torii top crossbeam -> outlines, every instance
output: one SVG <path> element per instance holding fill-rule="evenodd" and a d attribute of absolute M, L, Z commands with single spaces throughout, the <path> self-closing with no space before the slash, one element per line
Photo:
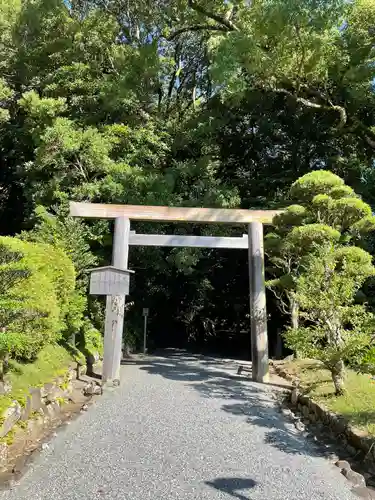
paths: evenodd
<path fill-rule="evenodd" d="M 124 205 L 70 202 L 70 216 L 86 218 L 97 218 L 114 219 L 118 217 L 125 217 L 132 220 L 169 222 L 167 221 L 184 222 L 207 223 L 248 224 L 252 222 L 260 222 L 266 224 L 270 224 L 274 216 L 280 213 L 280 211 L 274 210 L 256 210 L 234 209 L 187 207 L 148 206 L 136 205 Z"/>

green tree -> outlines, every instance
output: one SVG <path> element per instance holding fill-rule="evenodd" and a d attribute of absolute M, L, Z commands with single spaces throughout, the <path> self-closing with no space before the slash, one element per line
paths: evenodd
<path fill-rule="evenodd" d="M 374 275 L 375 271 L 370 254 L 357 247 L 349 246 L 345 247 L 325 246 L 318 254 L 310 257 L 303 273 L 297 280 L 295 294 L 302 311 L 301 315 L 304 320 L 305 325 L 296 329 L 290 328 L 285 335 L 287 345 L 301 352 L 304 356 L 319 360 L 331 372 L 336 394 L 341 396 L 345 390 L 345 362 L 360 359 L 372 343 L 375 318 L 373 314 L 368 312 L 365 305 L 355 304 L 356 293 L 368 278 Z"/>
<path fill-rule="evenodd" d="M 265 251 L 269 258 L 270 264 L 268 269 L 274 278 L 267 281 L 267 285 L 277 297 L 282 311 L 290 315 L 292 328 L 299 328 L 298 317 L 299 305 L 295 291 L 297 281 L 300 275 L 304 273 L 306 260 L 313 254 L 319 253 L 321 249 L 329 244 L 348 244 L 352 242 L 360 244 L 369 232 L 374 229 L 374 219 L 372 215 L 370 206 L 361 200 L 354 192 L 341 178 L 329 171 L 321 170 L 306 174 L 293 183 L 288 196 L 301 204 L 289 206 L 283 213 L 274 217 L 272 231 L 265 236 Z"/>
<path fill-rule="evenodd" d="M 372 137 L 374 111 L 372 34 L 373 12 L 371 0 L 329 2 L 264 0 L 255 3 L 187 0 L 169 2 L 141 0 L 125 3 L 121 0 L 9 0 L 0 4 L 0 151 L 2 162 L 0 173 L 0 233 L 13 234 L 40 224 L 33 214 L 39 204 L 51 213 L 68 199 L 113 203 L 259 208 L 283 207 L 290 184 L 303 174 L 322 167 L 333 170 L 371 204 L 375 200 Z M 228 322 L 227 307 L 212 307 L 213 283 L 218 283 L 217 268 L 231 281 L 227 255 L 193 250 L 132 249 L 131 258 L 144 277 L 145 289 L 134 290 L 135 301 L 141 302 L 147 290 L 159 311 L 167 288 L 175 301 L 176 315 L 193 336 L 211 321 L 219 326 Z M 110 261 L 111 225 L 105 222 L 74 225 L 66 220 L 72 235 L 81 232 L 101 264 Z M 211 228 L 160 225 L 160 231 L 205 232 L 218 230 Z M 239 297 L 247 293 L 245 282 L 240 281 Z M 137 230 L 154 230 L 153 225 L 139 224 Z M 229 305 L 224 297 L 215 297 L 217 303 Z M 80 264 L 75 263 L 81 285 Z M 365 224 L 372 226 L 371 215 Z"/>

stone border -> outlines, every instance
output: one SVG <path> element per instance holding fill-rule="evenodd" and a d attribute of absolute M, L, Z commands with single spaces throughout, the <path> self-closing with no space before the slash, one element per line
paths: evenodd
<path fill-rule="evenodd" d="M 331 429 L 331 431 L 342 439 L 345 438 L 346 442 L 357 452 L 364 454 L 364 459 L 369 460 L 375 465 L 375 438 L 373 438 L 366 432 L 354 427 L 342 416 L 334 413 L 304 394 L 300 386 L 300 382 L 298 378 L 292 376 L 281 367 L 272 362 L 272 367 L 278 375 L 292 382 L 293 388 L 290 394 L 290 403 L 301 412 L 304 418 L 312 423 L 320 422 Z"/>
<path fill-rule="evenodd" d="M 76 413 L 80 410 L 87 410 L 87 402 L 94 396 L 102 394 L 102 388 L 97 381 L 86 377 L 86 365 L 77 365 L 77 367 L 70 366 L 64 376 L 60 376 L 40 387 L 30 387 L 24 408 L 16 401 L 2 414 L 3 422 L 0 428 L 0 469 L 0 475 L 8 473 L 10 469 L 14 468 L 13 463 L 22 457 L 23 461 L 37 448 L 41 440 L 45 438 L 51 430 L 57 427 L 70 417 L 72 413 Z M 12 443 L 7 443 L 6 439 L 11 434 Z"/>

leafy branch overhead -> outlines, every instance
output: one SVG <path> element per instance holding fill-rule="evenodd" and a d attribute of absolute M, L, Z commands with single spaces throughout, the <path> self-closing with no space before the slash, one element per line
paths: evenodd
<path fill-rule="evenodd" d="M 332 124 L 338 132 L 345 128 L 345 132 L 363 136 L 369 146 L 374 147 L 375 130 L 362 119 L 363 109 L 361 105 L 357 108 L 353 107 L 353 97 L 363 99 L 372 86 L 374 57 L 373 42 L 373 27 L 375 20 L 375 4 L 373 0 L 362 0 L 354 2 L 323 2 L 313 8 L 308 0 L 298 1 L 294 0 L 250 3 L 241 1 L 230 3 L 220 1 L 205 3 L 204 7 L 198 2 L 188 0 L 187 6 L 195 15 L 188 17 L 207 22 L 190 23 L 173 31 L 167 39 L 171 40 L 189 31 L 204 31 L 211 37 L 209 44 L 213 65 L 212 70 L 217 80 L 233 89 L 243 88 L 248 80 L 255 86 L 282 96 L 292 105 L 305 107 L 313 111 L 329 113 L 332 118 Z M 367 86 L 363 85 L 365 78 Z"/>
<path fill-rule="evenodd" d="M 194 24 L 183 27 L 173 32 L 169 35 L 168 39 L 172 40 L 177 37 L 188 31 L 215 31 L 224 32 L 239 31 L 238 26 L 233 21 L 237 9 L 233 5 L 229 3 L 226 11 L 224 14 L 220 14 L 205 8 L 193 0 L 188 0 L 188 7 L 200 15 L 208 20 L 208 24 Z M 215 24 L 209 23 L 214 20 Z"/>

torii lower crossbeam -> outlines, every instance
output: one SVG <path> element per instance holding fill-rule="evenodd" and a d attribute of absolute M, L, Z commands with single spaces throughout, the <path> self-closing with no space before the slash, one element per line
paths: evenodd
<path fill-rule="evenodd" d="M 243 237 L 223 237 L 201 236 L 173 235 L 163 235 L 155 234 L 151 235 L 143 234 L 137 234 L 131 230 L 129 240 L 129 246 L 147 246 L 170 247 L 212 248 L 239 249 L 248 249 L 248 235 L 243 235 Z"/>

